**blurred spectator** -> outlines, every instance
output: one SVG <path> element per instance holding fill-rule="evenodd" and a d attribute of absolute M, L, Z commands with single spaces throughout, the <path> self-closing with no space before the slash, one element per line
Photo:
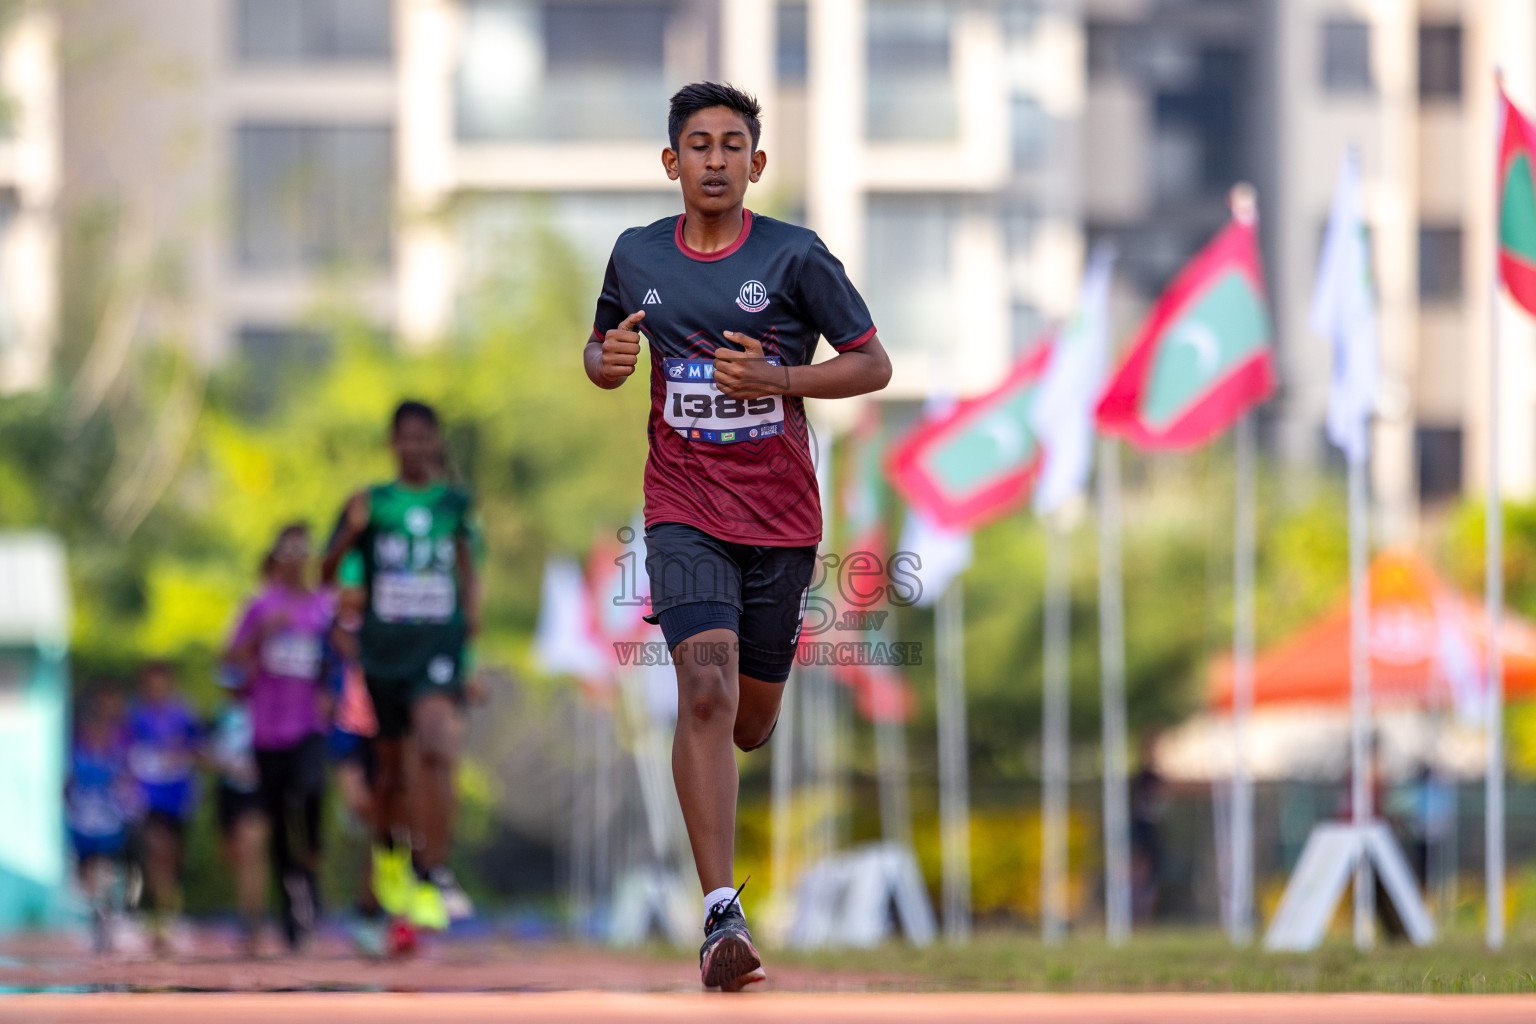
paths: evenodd
<path fill-rule="evenodd" d="M 248 707 L 238 693 L 244 687 L 244 679 L 236 670 L 227 670 L 223 682 L 229 696 L 211 723 L 207 755 L 216 775 L 216 810 L 223 855 L 233 874 L 242 926 L 243 950 L 248 956 L 257 953 L 266 892 L 263 851 L 269 832 L 261 806 L 258 774 L 252 739 L 252 723 Z"/>
<path fill-rule="evenodd" d="M 328 687 L 334 692 L 334 710 L 329 736 L 330 753 L 335 765 L 336 786 L 351 819 L 370 837 L 375 829 L 373 796 L 374 762 L 373 738 L 377 733 L 377 721 L 359 660 L 356 633 L 361 623 L 364 595 L 361 589 L 349 585 L 338 594 L 338 612 L 329 637 L 326 678 Z M 377 918 L 381 911 L 371 888 L 371 863 L 365 865 L 360 877 L 357 910 L 364 919 Z"/>
<path fill-rule="evenodd" d="M 1131 874 L 1133 917 L 1137 920 L 1151 921 L 1155 913 L 1163 868 L 1161 824 L 1166 805 L 1164 781 L 1155 766 L 1154 737 L 1143 740 L 1139 769 L 1132 778 L 1130 786 Z"/>
<path fill-rule="evenodd" d="M 196 803 L 195 759 L 201 742 L 201 729 L 192 711 L 176 692 L 173 670 L 168 663 L 156 661 L 146 664 L 141 672 L 139 693 L 128 714 L 128 767 L 137 785 L 144 814 L 140 832 L 145 880 L 155 945 L 162 952 L 170 943 L 182 908 L 180 885 L 186 827 Z"/>

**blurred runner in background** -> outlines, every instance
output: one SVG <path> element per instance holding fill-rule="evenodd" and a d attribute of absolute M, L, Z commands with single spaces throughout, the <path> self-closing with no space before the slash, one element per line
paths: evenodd
<path fill-rule="evenodd" d="M 346 556 L 339 573 L 338 612 L 330 634 L 326 681 L 334 696 L 334 709 L 328 739 L 337 790 L 348 813 L 348 826 L 360 829 L 370 840 L 379 830 L 372 790 L 376 779 L 374 741 L 378 728 L 359 658 L 357 634 L 361 624 L 364 595 L 357 585 L 361 580 L 361 566 L 355 551 Z M 358 920 L 351 934 L 360 951 L 372 957 L 388 953 L 386 920 L 373 888 L 371 856 L 361 867 L 355 908 Z M 384 830 L 390 833 L 407 829 L 405 820 L 388 822 Z"/>
<path fill-rule="evenodd" d="M 246 682 L 238 670 L 227 669 L 221 682 L 227 697 L 210 724 L 207 755 L 215 774 L 215 803 L 222 853 L 233 874 L 242 929 L 242 951 L 248 956 L 257 955 L 266 895 L 266 876 L 263 849 L 268 840 L 268 827 L 261 806 L 250 713 L 239 693 Z"/>
<path fill-rule="evenodd" d="M 203 734 L 195 714 L 178 694 L 171 665 L 153 660 L 142 668 L 138 694 L 128 713 L 128 764 L 144 814 L 138 831 L 152 934 L 156 949 L 162 952 L 185 945 L 186 931 L 180 920 L 182 905 L 180 877 L 184 859 L 185 830 L 197 803 L 197 786 L 194 769 Z"/>
<path fill-rule="evenodd" d="M 374 892 L 385 910 L 423 928 L 445 929 L 451 919 L 468 916 L 473 910 L 448 865 L 456 799 L 454 785 L 469 672 L 465 647 L 479 623 L 479 589 L 473 554 L 470 495 L 441 479 L 442 443 L 436 411 L 421 402 L 406 401 L 396 409 L 391 426 L 391 445 L 397 464 L 397 480 L 353 494 L 341 515 L 324 559 L 323 578 L 333 582 L 348 551 L 358 552 L 365 600 L 358 637 L 360 657 L 378 725 L 376 742 Z M 403 819 L 410 823 L 408 843 L 390 825 Z"/>
<path fill-rule="evenodd" d="M 99 687 L 87 693 L 80 704 L 65 792 L 65 816 L 72 848 L 76 858 L 78 881 L 91 909 L 93 947 L 97 953 L 110 953 L 117 920 L 125 905 L 125 856 L 129 823 L 135 814 L 136 790 L 127 769 L 119 698 Z"/>
<path fill-rule="evenodd" d="M 325 774 L 325 744 L 320 723 L 329 720 L 328 696 L 321 687 L 325 638 L 335 616 L 333 595 L 310 587 L 308 579 L 311 551 L 307 526 L 292 523 L 281 530 L 271 550 L 271 573 L 264 588 L 247 606 L 228 649 L 227 661 L 245 674 L 261 804 L 268 820 L 273 878 L 278 882 L 284 935 L 291 949 L 301 948 L 316 925 L 319 909 L 317 875 L 321 845 L 321 819 Z"/>

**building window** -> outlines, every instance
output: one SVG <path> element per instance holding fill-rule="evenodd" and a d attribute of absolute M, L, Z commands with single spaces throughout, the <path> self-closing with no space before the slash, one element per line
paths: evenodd
<path fill-rule="evenodd" d="M 600 276 L 618 235 L 628 228 L 678 214 L 680 206 L 676 191 L 654 192 L 564 192 L 556 193 L 488 192 L 465 195 L 455 206 L 455 227 L 463 272 L 460 278 L 469 285 L 500 284 L 508 272 L 520 272 L 522 259 L 543 259 L 541 233 L 548 232 L 576 258 L 584 272 Z"/>
<path fill-rule="evenodd" d="M 1034 37 L 1039 28 L 1043 12 L 1041 3 L 1036 0 L 1012 0 L 1002 4 L 997 11 L 997 15 L 1006 37 L 1012 42 L 1025 43 Z"/>
<path fill-rule="evenodd" d="M 958 105 L 951 66 L 952 4 L 903 0 L 872 0 L 867 9 L 868 54 L 867 135 L 871 140 L 933 141 L 954 139 L 958 133 Z"/>
<path fill-rule="evenodd" d="M 392 52 L 391 0 L 239 0 L 237 14 L 236 54 L 243 63 L 370 62 L 388 61 Z"/>
<path fill-rule="evenodd" d="M 614 0 L 579 2 L 531 2 L 527 0 L 466 0 L 456 79 L 457 132 L 465 141 L 524 141 L 582 139 L 662 140 L 665 136 L 665 115 L 671 78 L 677 84 L 705 77 L 705 67 L 689 65 L 668 70 L 668 49 L 683 51 L 691 47 L 668 46 L 676 32 L 695 29 L 697 19 L 681 19 L 676 3 Z"/>
<path fill-rule="evenodd" d="M 390 260 L 393 132 L 387 126 L 246 124 L 236 129 L 236 239 L 238 265 L 248 271 L 300 270 L 341 263 L 383 269 Z"/>
<path fill-rule="evenodd" d="M 1463 292 L 1463 230 L 1458 226 L 1421 226 L 1419 232 L 1419 296 L 1421 300 L 1443 302 L 1461 300 Z"/>
<path fill-rule="evenodd" d="M 1463 486 L 1463 430 L 1459 427 L 1441 427 L 1418 425 L 1415 431 L 1419 495 L 1421 501 L 1430 502 L 1455 499 L 1461 494 Z"/>
<path fill-rule="evenodd" d="M 808 6 L 804 0 L 784 0 L 776 6 L 776 74 L 782 84 L 803 84 L 808 75 Z"/>
<path fill-rule="evenodd" d="M 1088 77 L 1093 81 L 1108 79 L 1136 77 L 1140 68 L 1136 60 L 1138 31 L 1136 26 L 1115 22 L 1088 20 L 1086 30 L 1086 58 Z"/>
<path fill-rule="evenodd" d="M 867 215 L 868 265 L 866 295 L 883 343 L 894 352 L 940 352 L 951 342 L 955 304 L 951 270 L 951 252 L 956 213 L 952 203 L 941 197 L 895 196 L 870 196 Z"/>
<path fill-rule="evenodd" d="M 1375 90 L 1371 66 L 1371 47 L 1370 26 L 1362 21 L 1338 19 L 1326 21 L 1322 26 L 1322 77 L 1324 90 L 1333 93 L 1369 93 Z"/>
<path fill-rule="evenodd" d="M 1421 25 L 1419 29 L 1419 94 L 1421 99 L 1459 101 L 1462 93 L 1462 27 L 1458 24 L 1444 25 Z"/>
<path fill-rule="evenodd" d="M 1015 170 L 1036 169 L 1044 163 L 1049 152 L 1052 122 L 1036 99 L 1028 96 L 1014 96 L 1011 106 L 1012 151 Z"/>

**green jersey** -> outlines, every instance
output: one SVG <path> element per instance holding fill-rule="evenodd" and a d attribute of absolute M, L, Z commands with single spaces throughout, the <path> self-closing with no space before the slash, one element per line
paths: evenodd
<path fill-rule="evenodd" d="M 466 638 L 457 542 L 474 538 L 471 498 L 463 489 L 437 482 L 418 489 L 395 482 L 370 488 L 370 521 L 355 543 L 355 561 L 349 556 L 342 581 L 364 587 L 367 598 L 359 640 L 364 671 L 372 677 L 407 680 L 425 674 L 434 658 L 447 653 L 456 663 Z"/>

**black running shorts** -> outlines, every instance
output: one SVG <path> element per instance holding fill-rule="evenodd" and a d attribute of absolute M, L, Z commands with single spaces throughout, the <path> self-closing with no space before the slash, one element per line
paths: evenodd
<path fill-rule="evenodd" d="M 462 673 L 463 649 L 457 648 L 444 650 L 431 658 L 422 673 L 409 678 L 391 678 L 365 674 L 367 688 L 374 707 L 378 725 L 377 738 L 388 741 L 401 738 L 411 731 L 413 707 L 421 700 L 432 695 L 445 695 L 462 707 L 466 701 L 465 683 Z"/>
<path fill-rule="evenodd" d="M 787 547 L 741 544 L 718 539 L 691 525 L 660 523 L 646 529 L 646 565 L 651 587 L 652 610 L 647 620 L 661 625 L 669 649 L 705 629 L 728 628 L 738 635 L 738 667 L 741 674 L 768 682 L 785 682 L 793 663 L 808 589 L 815 565 L 816 546 Z"/>

